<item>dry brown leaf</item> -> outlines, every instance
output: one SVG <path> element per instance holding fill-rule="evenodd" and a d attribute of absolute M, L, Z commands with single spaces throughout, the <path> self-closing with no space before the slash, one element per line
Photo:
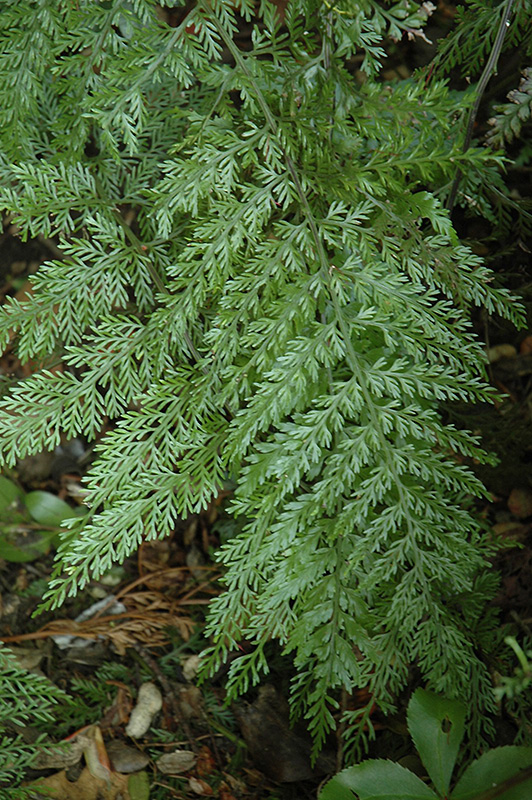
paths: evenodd
<path fill-rule="evenodd" d="M 229 786 L 234 794 L 241 795 L 247 794 L 247 788 L 245 783 L 241 779 L 234 776 L 228 773 L 223 773 L 225 780 L 220 786 L 225 784 Z"/>
<path fill-rule="evenodd" d="M 521 342 L 520 347 L 520 353 L 524 355 L 528 355 L 532 354 L 532 335 L 529 335 Z"/>
<path fill-rule="evenodd" d="M 193 768 L 196 762 L 196 756 L 193 751 L 185 750 L 177 750 L 173 752 L 164 754 L 156 762 L 158 770 L 164 774 L 179 774 L 187 772 Z"/>
<path fill-rule="evenodd" d="M 320 754 L 314 766 L 311 761 L 312 741 L 304 725 L 291 726 L 288 702 L 270 683 L 260 687 L 258 697 L 253 704 L 242 704 L 233 708 L 243 736 L 254 764 L 270 779 L 282 783 L 289 783 L 312 779 L 334 770 L 335 754 L 326 749 Z"/>
<path fill-rule="evenodd" d="M 65 769 L 78 763 L 82 757 L 86 742 L 83 735 L 79 735 L 75 741 L 63 741 L 60 747 L 43 748 L 37 752 L 37 756 L 32 760 L 32 768 L 45 770 L 56 769 L 56 770 Z"/>
<path fill-rule="evenodd" d="M 132 707 L 131 693 L 128 687 L 116 681 L 109 680 L 105 681 L 106 685 L 113 685 L 119 687 L 114 702 L 106 710 L 99 722 L 101 729 L 114 728 L 125 724 L 129 718 Z"/>
<path fill-rule="evenodd" d="M 198 755 L 196 768 L 198 776 L 202 777 L 213 773 L 217 768 L 216 762 L 210 749 L 206 745 L 202 746 Z"/>
<path fill-rule="evenodd" d="M 223 780 L 218 787 L 219 796 L 219 800 L 236 800 L 235 795 L 231 791 L 228 785 Z"/>
<path fill-rule="evenodd" d="M 200 796 L 212 796 L 213 790 L 211 786 L 204 781 L 200 779 L 193 777 L 189 777 L 189 788 L 196 794 Z"/>
<path fill-rule="evenodd" d="M 513 345 L 504 343 L 489 348 L 487 352 L 488 361 L 491 363 L 494 363 L 504 358 L 514 358 L 517 354 L 517 350 Z"/>
<path fill-rule="evenodd" d="M 203 714 L 203 696 L 201 690 L 195 686 L 184 686 L 179 689 L 179 695 L 178 699 L 180 712 L 185 719 L 201 718 Z"/>
<path fill-rule="evenodd" d="M 85 732 L 84 737 L 85 741 L 85 745 L 83 749 L 84 756 L 87 767 L 94 778 L 103 780 L 104 782 L 109 783 L 111 772 L 111 766 L 110 762 L 99 726 L 95 725 L 91 725 Z"/>
<path fill-rule="evenodd" d="M 520 519 L 524 519 L 532 515 L 532 489 L 525 487 L 520 488 L 514 488 L 511 492 L 507 502 L 508 508 L 514 516 Z"/>
<path fill-rule="evenodd" d="M 509 521 L 496 523 L 492 527 L 493 532 L 504 539 L 519 542 L 524 542 L 529 533 L 530 527 L 514 520 L 515 521 Z"/>
<path fill-rule="evenodd" d="M 90 773 L 89 769 L 85 768 L 76 782 L 68 781 L 65 770 L 39 780 L 30 785 L 37 790 L 46 790 L 54 800 L 121 800 L 130 800 L 128 789 L 128 776 L 111 772 L 109 782 L 95 777 Z"/>

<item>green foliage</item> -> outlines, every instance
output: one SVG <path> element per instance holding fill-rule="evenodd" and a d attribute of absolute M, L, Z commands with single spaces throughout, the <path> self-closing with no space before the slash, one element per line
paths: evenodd
<path fill-rule="evenodd" d="M 532 746 L 532 693 L 531 689 L 532 677 L 532 642 L 530 636 L 525 636 L 522 647 L 513 636 L 507 636 L 504 641 L 512 650 L 518 661 L 518 666 L 515 666 L 511 675 L 506 674 L 513 665 L 509 660 L 505 670 L 501 669 L 502 675 L 497 675 L 498 680 L 494 690 L 497 701 L 501 703 L 507 716 L 513 720 L 518 732 L 513 743 Z"/>
<path fill-rule="evenodd" d="M 209 718 L 222 727 L 230 732 L 234 732 L 237 728 L 237 724 L 234 716 L 231 710 L 227 707 L 221 704 L 219 700 L 212 691 L 205 689 L 202 694 L 202 696 L 206 712 Z"/>
<path fill-rule="evenodd" d="M 531 129 L 532 103 L 532 68 L 527 67 L 522 70 L 522 78 L 517 88 L 511 90 L 507 96 L 508 102 L 494 107 L 493 112 L 493 117 L 488 121 L 491 127 L 486 137 L 487 143 L 495 148 L 510 147 L 515 154 L 514 159 L 516 167 L 520 168 L 527 167 L 532 159 L 532 147 L 529 134 Z M 529 237 L 532 225 L 531 204 L 530 200 L 523 201 L 518 208 L 507 198 L 500 194 L 496 187 L 495 191 L 498 196 L 498 204 L 500 209 L 499 218 L 506 216 L 514 236 Z M 527 55 L 529 65 L 532 59 L 532 44 Z M 512 206 L 512 214 L 507 213 Z"/>
<path fill-rule="evenodd" d="M 466 0 L 466 2 L 457 6 L 457 17 L 454 32 L 440 43 L 439 52 L 436 61 L 437 69 L 446 74 L 452 69 L 460 65 L 463 76 L 478 76 L 492 48 L 501 19 L 505 14 L 509 14 L 509 29 L 505 37 L 503 52 L 519 46 L 522 50 L 524 57 L 532 55 L 532 37 L 530 29 L 530 15 L 532 8 L 530 0 Z"/>
<path fill-rule="evenodd" d="M 245 523 L 221 551 L 227 591 L 212 603 L 209 630 L 214 643 L 205 668 L 214 671 L 243 638 L 255 648 L 230 663 L 229 696 L 246 690 L 269 669 L 264 650 L 272 637 L 294 658 L 293 710 L 306 716 L 318 749 L 335 724 L 339 690 L 368 686 L 373 699 L 366 709 L 346 714 L 348 744 L 355 750 L 372 731 L 369 710 L 374 700 L 388 710 L 414 664 L 433 690 L 468 700 L 473 733 L 492 730 L 484 714 L 494 709 L 490 675 L 479 655 L 492 645 L 494 619 L 485 608 L 497 581 L 486 565 L 493 548 L 467 502 L 486 490 L 460 459 L 491 462 L 475 435 L 443 422 L 438 407 L 447 401 L 491 400 L 481 344 L 475 340 L 468 312 L 476 304 L 520 322 L 520 309 L 506 291 L 493 289 L 491 272 L 459 241 L 443 204 L 457 168 L 478 187 L 498 173 L 501 156 L 476 145 L 463 154 L 457 115 L 472 99 L 449 91 L 442 80 L 383 83 L 378 77 L 387 39 L 422 29 L 428 10 L 417 2 L 290 0 L 283 24 L 271 2 L 205 0 L 172 10 L 169 25 L 151 0 L 92 2 L 88 0 L 11 0 L 2 9 L 0 92 L 0 205 L 11 214 L 22 236 L 58 236 L 62 255 L 41 266 L 26 299 L 8 298 L 0 317 L 0 340 L 5 346 L 15 332 L 20 358 L 42 359 L 43 369 L 13 385 L 0 401 L 0 457 L 4 463 L 57 445 L 63 436 L 101 437 L 87 478 L 89 517 L 67 523 L 46 605 L 56 606 L 134 551 L 142 540 L 171 534 L 178 517 L 201 511 L 230 479 L 236 486 L 231 512 Z M 242 17 L 252 28 L 251 41 L 240 47 Z M 359 56 L 366 80 L 360 83 L 352 73 Z M 520 16 L 515 17 L 509 38 L 520 36 Z"/>
<path fill-rule="evenodd" d="M 500 747 L 486 752 L 464 771 L 451 792 L 451 781 L 465 729 L 466 708 L 460 702 L 448 700 L 419 688 L 412 696 L 408 708 L 408 728 L 423 764 L 433 785 L 433 790 L 417 775 L 395 762 L 387 760 L 369 760 L 343 770 L 327 783 L 320 795 L 319 800 L 363 800 L 484 800 L 496 797 L 505 800 L 528 800 L 532 787 L 532 748 L 513 746 Z"/>
<path fill-rule="evenodd" d="M 3 559 L 14 562 L 25 562 L 34 560 L 50 550 L 51 546 L 56 544 L 58 539 L 58 529 L 62 521 L 78 513 L 65 502 L 50 492 L 37 490 L 25 494 L 14 482 L 0 475 L 0 552 Z M 83 514 L 85 509 L 78 509 Z M 45 526 L 44 530 L 39 528 Z"/>
<path fill-rule="evenodd" d="M 531 120 L 532 112 L 532 68 L 523 70 L 523 76 L 518 88 L 511 91 L 508 95 L 509 102 L 495 107 L 495 116 L 490 121 L 492 128 L 489 134 L 488 141 L 495 147 L 502 147 L 505 142 L 510 142 L 521 134 L 522 127 Z"/>
<path fill-rule="evenodd" d="M 65 694 L 45 678 L 33 674 L 19 667 L 13 655 L 6 649 L 0 646 L 0 800 L 23 800 L 31 795 L 31 791 L 19 786 L 24 770 L 30 766 L 43 743 L 42 736 L 33 745 L 26 744 L 22 734 L 22 726 L 29 724 L 43 725 L 54 721 L 53 713 L 57 703 L 65 698 Z M 21 732 L 16 731 L 20 725 Z"/>
<path fill-rule="evenodd" d="M 63 738 L 74 731 L 92 723 L 97 723 L 101 718 L 104 712 L 111 704 L 112 698 L 116 691 L 115 687 L 109 687 L 97 672 L 94 679 L 75 677 L 70 681 L 68 701 L 57 711 L 57 718 L 53 726 L 48 727 L 48 732 L 52 735 Z"/>
<path fill-rule="evenodd" d="M 475 76 L 490 63 L 491 54 L 499 51 L 497 40 L 502 34 L 501 51 L 510 50 L 509 64 L 514 64 L 514 71 L 520 67 L 524 70 L 525 81 L 508 95 L 511 103 L 494 108 L 495 116 L 490 121 L 494 126 L 486 138 L 493 147 L 501 147 L 518 133 L 527 115 L 526 82 L 527 68 L 532 57 L 532 30 L 530 23 L 532 4 L 529 0 L 468 0 L 457 7 L 457 24 L 451 34 L 441 41 L 438 55 L 430 69 L 438 76 L 445 75 L 459 67 L 464 77 Z M 475 169 L 463 173 L 456 201 L 475 217 L 483 217 L 491 223 L 494 238 L 529 237 L 531 232 L 532 215 L 526 210 L 527 202 L 517 203 L 506 192 L 501 171 L 487 167 L 482 175 Z M 493 62 L 483 88 L 496 86 L 493 91 L 497 93 L 497 81 L 503 85 L 507 78 L 504 55 Z M 516 163 L 527 163 L 530 148 L 523 142 L 521 154 L 517 156 Z M 473 85 L 470 90 L 472 100 L 477 95 L 478 87 L 482 82 L 482 76 L 478 85 Z M 500 64 L 502 73 L 498 79 L 492 78 Z M 467 126 L 463 125 L 464 136 Z"/>
<path fill-rule="evenodd" d="M 526 692 L 532 682 L 532 662 L 528 659 L 532 659 L 532 650 L 524 652 L 514 637 L 508 636 L 504 640 L 513 650 L 519 662 L 519 666 L 515 668 L 513 677 L 501 677 L 499 686 L 495 687 L 495 693 L 498 700 L 502 700 L 505 696 L 510 700 L 521 694 Z"/>
<path fill-rule="evenodd" d="M 117 662 L 110 662 L 103 665 L 96 670 L 92 678 L 73 677 L 69 683 L 68 694 L 64 694 L 63 701 L 56 711 L 56 717 L 52 724 L 44 724 L 41 729 L 55 737 L 63 738 L 86 725 L 99 722 L 105 710 L 112 705 L 116 692 L 116 687 L 108 683 L 108 681 L 130 682 L 131 676 L 130 668 L 125 664 Z"/>

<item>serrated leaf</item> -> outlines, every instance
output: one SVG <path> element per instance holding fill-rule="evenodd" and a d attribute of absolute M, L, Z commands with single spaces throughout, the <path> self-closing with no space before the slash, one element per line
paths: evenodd
<path fill-rule="evenodd" d="M 59 526 L 62 521 L 70 517 L 74 516 L 74 511 L 67 503 L 51 493 L 39 490 L 28 493 L 24 501 L 27 509 L 32 518 L 42 525 Z"/>
<path fill-rule="evenodd" d="M 504 746 L 488 751 L 470 765 L 458 782 L 451 795 L 451 800 L 474 800 L 480 793 L 495 789 L 508 779 L 518 775 L 519 771 L 532 766 L 532 747 L 510 746 Z M 532 796 L 532 773 L 528 778 L 504 791 L 500 794 L 496 794 L 497 800 L 529 800 Z"/>
<path fill-rule="evenodd" d="M 361 800 L 436 800 L 436 794 L 416 775 L 395 762 L 380 759 L 366 761 L 362 763 L 348 768 L 339 773 L 327 783 L 319 796 L 319 800 L 354 800 L 355 795 Z"/>
<path fill-rule="evenodd" d="M 445 699 L 424 689 L 417 689 L 409 703 L 407 715 L 408 728 L 421 759 L 438 793 L 443 796 L 447 795 L 461 740 L 464 734 L 465 708 L 459 701 Z"/>

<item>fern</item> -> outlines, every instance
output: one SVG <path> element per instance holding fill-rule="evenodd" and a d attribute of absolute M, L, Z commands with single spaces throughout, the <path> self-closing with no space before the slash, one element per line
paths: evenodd
<path fill-rule="evenodd" d="M 221 550 L 227 591 L 212 604 L 208 631 L 214 643 L 204 669 L 213 671 L 242 638 L 255 648 L 231 662 L 229 695 L 244 691 L 269 669 L 263 648 L 274 637 L 294 659 L 293 710 L 306 716 L 318 749 L 335 724 L 339 690 L 365 687 L 385 710 L 406 683 L 412 664 L 436 692 L 467 699 L 474 731 L 491 731 L 486 714 L 494 710 L 489 675 L 480 655 L 486 642 L 484 613 L 495 583 L 485 560 L 494 550 L 467 501 L 486 492 L 460 458 L 491 462 L 475 435 L 443 423 L 439 408 L 446 401 L 482 402 L 494 397 L 484 377 L 484 356 L 468 317 L 475 304 L 520 323 L 521 311 L 509 293 L 492 287 L 490 270 L 460 242 L 442 205 L 456 170 L 490 180 L 502 164 L 499 154 L 477 146 L 463 153 L 456 115 L 471 98 L 450 92 L 443 81 L 383 83 L 378 76 L 387 40 L 423 29 L 427 3 L 291 0 L 282 23 L 274 4 L 247 0 L 191 3 L 165 20 L 151 0 L 100 4 L 28 0 L 8 4 L 0 17 L 5 44 L 0 96 L 13 98 L 13 81 L 22 86 L 0 132 L 0 202 L 24 236 L 57 236 L 63 256 L 42 265 L 26 299 L 7 299 L 0 318 L 0 336 L 5 346 L 15 334 L 20 358 L 56 359 L 57 364 L 14 385 L 0 401 L 0 456 L 5 464 L 58 443 L 62 435 L 97 438 L 105 422 L 111 421 L 87 478 L 89 516 L 68 522 L 46 603 L 54 607 L 134 551 L 142 540 L 170 535 L 178 517 L 201 511 L 229 478 L 237 484 L 231 511 L 246 523 Z M 365 714 L 347 732 L 354 747 L 364 734 Z M 361 57 L 366 81 L 360 86 L 352 75 L 354 59 Z M 242 18 L 252 25 L 251 41 L 240 47 Z M 483 51 L 476 38 L 469 44 L 475 60 Z M 520 37 L 522 14 L 511 29 Z"/>
<path fill-rule="evenodd" d="M 508 29 L 504 42 L 504 51 L 518 46 L 523 49 L 523 53 L 530 54 L 532 43 L 530 32 L 530 13 L 532 8 L 529 0 L 490 0 L 468 0 L 465 4 L 457 7 L 456 24 L 452 33 L 441 42 L 436 62 L 437 69 L 445 74 L 459 65 L 464 76 L 478 76 L 491 51 L 501 19 L 505 14 L 510 13 Z"/>
<path fill-rule="evenodd" d="M 43 745 L 43 736 L 39 737 L 35 743 L 30 745 L 25 742 L 22 732 L 17 733 L 17 728 L 25 725 L 29 722 L 41 726 L 52 721 L 55 704 L 64 699 L 65 694 L 46 679 L 19 667 L 13 655 L 5 647 L 0 649 L 0 800 L 24 800 L 34 794 L 31 790 L 20 785 L 25 770 L 30 766 Z"/>
<path fill-rule="evenodd" d="M 520 135 L 522 127 L 530 120 L 532 113 L 532 68 L 523 70 L 523 76 L 518 89 L 512 90 L 508 95 L 509 102 L 495 108 L 496 114 L 490 121 L 492 127 L 488 136 L 489 143 L 495 147 L 502 147 L 505 142 L 510 142 Z"/>

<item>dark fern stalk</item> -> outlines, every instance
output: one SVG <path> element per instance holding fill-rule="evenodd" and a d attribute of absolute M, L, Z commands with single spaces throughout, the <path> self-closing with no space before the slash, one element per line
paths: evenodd
<path fill-rule="evenodd" d="M 459 240 L 436 193 L 460 171 L 491 176 L 502 160 L 488 149 L 462 150 L 453 121 L 463 101 L 440 81 L 428 87 L 413 79 L 389 85 L 378 80 L 386 40 L 423 28 L 427 5 L 412 2 L 291 0 L 282 23 L 274 4 L 248 0 L 189 3 L 181 16 L 162 17 L 151 0 L 101 4 L 22 0 L 2 10 L 4 70 L 0 72 L 0 98 L 11 94 L 14 80 L 27 89 L 12 107 L 0 105 L 5 120 L 0 135 L 0 200 L 25 236 L 58 236 L 63 257 L 45 263 L 34 278 L 32 296 L 7 301 L 0 318 L 0 336 L 5 346 L 16 331 L 20 358 L 42 359 L 44 369 L 12 387 L 0 403 L 0 454 L 5 464 L 79 434 L 92 441 L 109 419 L 112 429 L 99 441 L 87 480 L 89 514 L 67 525 L 46 604 L 55 607 L 148 539 L 171 534 L 177 518 L 203 509 L 230 476 L 237 486 L 231 508 L 244 521 L 242 532 L 221 548 L 227 591 L 212 603 L 209 628 L 213 646 L 204 669 L 214 670 L 243 638 L 255 648 L 231 662 L 229 694 L 243 692 L 269 670 L 264 648 L 275 638 L 294 659 L 293 710 L 306 716 L 318 750 L 336 720 L 340 692 L 366 686 L 379 706 L 388 710 L 414 667 L 434 690 L 468 699 L 477 733 L 494 707 L 489 676 L 480 655 L 493 635 L 493 622 L 485 607 L 497 580 L 486 567 L 492 547 L 468 503 L 485 490 L 461 459 L 491 460 L 473 435 L 443 423 L 438 407 L 449 400 L 490 400 L 482 351 L 468 319 L 472 304 L 519 321 L 520 312 L 509 294 L 491 287 L 491 272 Z M 359 746 L 371 721 L 368 708 L 343 717 L 348 745 Z M 240 47 L 242 18 L 253 27 L 251 41 Z M 354 80 L 355 55 L 367 81 Z M 45 369 L 53 357 L 61 368 Z"/>
<path fill-rule="evenodd" d="M 502 54 L 507 53 L 507 59 L 503 60 L 502 81 L 507 70 L 506 60 L 516 68 L 520 65 L 524 70 L 530 65 L 532 56 L 532 28 L 530 24 L 532 5 L 530 0 L 517 0 L 510 4 L 505 0 L 468 0 L 467 4 L 457 7 L 457 26 L 440 44 L 438 54 L 431 68 L 433 73 L 443 77 L 459 66 L 463 76 L 473 81 L 469 96 L 474 102 L 463 114 L 464 124 L 464 152 L 470 147 L 473 137 L 475 122 L 482 99 L 489 107 L 489 97 L 485 97 L 485 91 Z M 530 216 L 526 211 L 526 204 L 514 202 L 505 189 L 502 170 L 485 165 L 483 173 L 479 175 L 474 168 L 463 173 L 457 168 L 449 194 L 446 186 L 442 187 L 441 196 L 447 194 L 446 206 L 450 211 L 456 202 L 477 216 L 482 216 L 491 224 L 494 236 L 506 237 L 518 234 L 525 238 L 530 234 Z M 503 142 L 489 136 L 490 143 L 501 147 Z M 478 83 L 473 82 L 478 75 Z"/>
<path fill-rule="evenodd" d="M 513 15 L 509 28 L 504 37 L 502 52 L 520 47 L 525 57 L 530 54 L 532 39 L 530 32 L 530 15 L 532 8 L 530 0 L 517 0 L 512 4 L 513 8 L 509 9 L 507 0 L 467 0 L 466 4 L 458 6 L 456 10 L 456 25 L 452 33 L 441 42 L 435 64 L 437 72 L 446 74 L 459 65 L 463 75 L 472 78 L 480 75 L 494 50 L 501 19 L 510 10 Z"/>
<path fill-rule="evenodd" d="M 474 126 L 484 92 L 493 73 L 496 72 L 498 60 L 503 46 L 505 36 L 510 25 L 512 10 L 516 0 L 508 0 L 502 12 L 501 19 L 493 47 L 476 89 L 475 101 L 469 112 L 466 129 L 463 147 L 463 152 L 467 151 L 471 144 Z M 452 212 L 458 190 L 461 177 L 461 171 L 457 170 L 446 205 L 448 210 Z"/>

